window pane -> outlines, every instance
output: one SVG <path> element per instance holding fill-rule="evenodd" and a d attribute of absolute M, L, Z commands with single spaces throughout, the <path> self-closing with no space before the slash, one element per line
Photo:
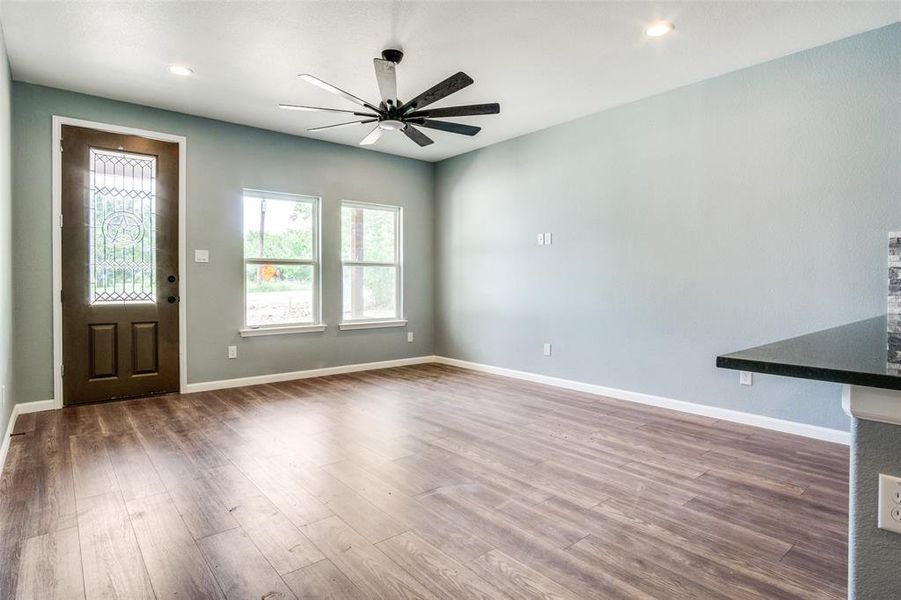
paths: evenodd
<path fill-rule="evenodd" d="M 354 206 L 342 206 L 342 260 L 356 262 L 360 261 L 394 263 L 396 259 L 395 245 L 396 241 L 396 221 L 397 211 L 392 209 L 378 209 L 362 208 Z"/>
<path fill-rule="evenodd" d="M 312 323 L 314 310 L 313 301 L 313 290 L 314 268 L 310 265 L 258 264 L 246 264 L 246 324 L 251 327 L 294 323 Z"/>
<path fill-rule="evenodd" d="M 344 309 L 344 320 L 384 318 L 397 318 L 396 279 L 397 271 L 396 267 L 373 266 L 345 266 L 343 295 Z"/>
<path fill-rule="evenodd" d="M 314 227 L 313 203 L 308 201 L 272 198 L 249 195 L 244 197 L 244 257 L 254 258 L 313 259 Z"/>
<path fill-rule="evenodd" d="M 89 295 L 91 304 L 102 302 L 155 302 L 156 252 L 155 227 L 156 223 L 155 200 L 156 157 L 94 149 L 90 149 L 89 232 L 88 241 L 90 278 Z"/>

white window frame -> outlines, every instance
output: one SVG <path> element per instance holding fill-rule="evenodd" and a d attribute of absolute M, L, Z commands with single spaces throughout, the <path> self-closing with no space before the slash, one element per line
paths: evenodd
<path fill-rule="evenodd" d="M 408 323 L 404 318 L 403 287 L 403 207 L 393 205 L 347 200 L 343 200 L 340 207 L 342 215 L 344 207 L 389 211 L 395 214 L 395 262 L 361 261 L 349 261 L 344 259 L 343 246 L 340 250 L 341 260 L 341 304 L 340 308 L 341 320 L 339 324 L 339 330 L 367 329 L 387 327 L 403 327 Z M 396 268 L 395 289 L 396 308 L 394 318 L 384 318 L 344 319 L 344 269 L 349 266 L 380 266 Z M 341 240 L 343 244 L 343 218 L 342 220 Z"/>
<path fill-rule="evenodd" d="M 254 258 L 243 256 L 242 266 L 243 313 L 242 317 L 243 327 L 240 331 L 241 337 L 252 337 L 283 334 L 320 332 L 326 330 L 326 325 L 322 322 L 321 301 L 321 285 L 322 275 L 321 270 L 321 197 L 312 195 L 269 191 L 243 188 L 241 198 L 243 216 L 247 197 L 258 197 L 264 200 L 268 199 L 308 203 L 312 204 L 313 216 L 313 239 L 311 259 L 273 258 Z M 307 265 L 313 267 L 313 323 L 283 323 L 268 325 L 247 325 L 247 266 L 254 264 L 293 265 Z M 242 255 L 244 225 L 242 215 Z"/>

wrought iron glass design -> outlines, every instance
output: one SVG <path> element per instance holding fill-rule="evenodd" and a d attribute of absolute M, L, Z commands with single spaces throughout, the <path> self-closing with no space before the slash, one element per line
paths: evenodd
<path fill-rule="evenodd" d="M 89 299 L 91 304 L 107 302 L 156 302 L 156 157 L 97 149 L 90 149 L 89 216 L 89 259 L 90 281 Z"/>

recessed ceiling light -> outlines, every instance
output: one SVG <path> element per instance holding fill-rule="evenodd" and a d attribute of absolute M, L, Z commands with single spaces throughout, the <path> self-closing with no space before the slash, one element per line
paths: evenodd
<path fill-rule="evenodd" d="M 649 37 L 660 37 L 671 33 L 674 29 L 673 22 L 662 20 L 652 23 L 645 31 L 645 35 Z"/>
<path fill-rule="evenodd" d="M 188 76 L 193 74 L 193 70 L 188 67 L 180 65 L 172 65 L 168 67 L 169 72 L 175 75 L 184 76 Z"/>

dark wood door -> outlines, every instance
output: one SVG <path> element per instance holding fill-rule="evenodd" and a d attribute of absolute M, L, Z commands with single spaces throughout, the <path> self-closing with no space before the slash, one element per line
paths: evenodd
<path fill-rule="evenodd" d="M 62 128 L 62 259 L 63 369 L 64 404 L 70 404 L 179 391 L 178 232 L 178 144 L 69 126 Z"/>

